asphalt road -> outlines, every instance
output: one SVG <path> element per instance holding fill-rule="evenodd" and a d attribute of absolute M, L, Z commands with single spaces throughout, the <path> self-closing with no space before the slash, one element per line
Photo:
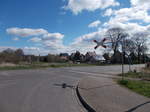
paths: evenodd
<path fill-rule="evenodd" d="M 93 66 L 91 67 L 79 67 L 57 68 L 41 69 L 37 70 L 22 70 L 4 71 L 0 71 L 0 112 L 84 112 L 83 108 L 80 104 L 76 96 L 75 90 L 74 88 L 77 84 L 80 79 L 86 76 L 92 75 L 94 76 L 98 75 L 101 76 L 101 74 L 108 76 L 109 75 L 114 75 L 121 72 L 121 67 L 119 66 Z M 61 86 L 62 83 L 67 83 L 68 87 L 64 89 Z M 133 67 L 133 68 L 137 68 L 142 66 L 144 65 L 138 65 Z M 129 66 L 125 66 L 125 71 L 127 71 Z"/>

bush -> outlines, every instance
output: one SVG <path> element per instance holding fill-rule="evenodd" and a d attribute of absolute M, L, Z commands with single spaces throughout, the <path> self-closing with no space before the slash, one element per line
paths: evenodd
<path fill-rule="evenodd" d="M 123 85 L 127 85 L 128 84 L 128 80 L 119 80 L 119 84 Z"/>
<path fill-rule="evenodd" d="M 146 68 L 150 68 L 150 62 L 149 62 L 147 63 L 146 64 Z"/>

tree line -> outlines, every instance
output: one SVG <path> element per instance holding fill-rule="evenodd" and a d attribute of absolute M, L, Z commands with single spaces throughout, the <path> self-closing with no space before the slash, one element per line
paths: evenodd
<path fill-rule="evenodd" d="M 132 63 L 143 63 L 150 60 L 147 54 L 148 48 L 149 50 L 148 45 L 150 43 L 147 43 L 149 38 L 149 33 L 147 32 L 139 32 L 131 34 L 128 34 L 124 29 L 117 27 L 116 28 L 112 28 L 108 29 L 108 30 L 105 35 L 110 41 L 111 45 L 110 46 L 111 49 L 109 50 L 113 51 L 113 54 L 110 59 L 111 63 L 121 63 L 122 59 L 120 58 L 123 57 L 124 63 L 128 63 L 130 61 Z M 109 52 L 105 54 L 105 58 L 106 56 L 108 59 Z"/>
<path fill-rule="evenodd" d="M 123 60 L 125 64 L 126 63 L 144 63 L 150 61 L 150 59 L 147 54 L 148 49 L 148 40 L 149 34 L 146 32 L 140 32 L 132 34 L 128 34 L 124 29 L 118 27 L 112 28 L 111 28 L 106 31 L 105 36 L 109 42 L 108 44 L 109 48 L 108 46 L 103 54 L 104 59 L 105 57 L 106 63 L 122 63 Z M 70 61 L 75 62 L 79 61 L 82 62 L 88 62 L 92 57 L 93 56 L 89 56 L 87 52 L 85 55 L 82 54 L 78 51 L 69 55 L 67 54 L 69 53 L 62 53 L 58 55 L 50 54 L 49 54 L 45 56 L 25 55 L 22 49 L 13 50 L 9 48 L 5 50 L 0 53 L 0 63 L 7 62 L 13 63 L 28 62 L 30 63 L 35 62 L 66 62 Z"/>

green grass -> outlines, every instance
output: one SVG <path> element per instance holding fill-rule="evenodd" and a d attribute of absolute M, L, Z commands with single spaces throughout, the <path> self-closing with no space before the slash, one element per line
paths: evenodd
<path fill-rule="evenodd" d="M 146 81 L 143 81 L 139 80 L 141 81 L 133 80 L 118 80 L 118 83 L 123 86 L 126 87 L 131 90 L 135 92 L 150 98 L 150 82 Z"/>
<path fill-rule="evenodd" d="M 124 76 L 124 77 L 131 78 L 138 78 L 139 79 L 150 80 L 150 73 L 146 72 L 127 72 L 129 73 L 125 73 Z M 122 74 L 119 74 L 119 76 L 122 76 Z"/>
<path fill-rule="evenodd" d="M 140 72 L 129 72 L 124 74 L 125 77 L 136 78 L 141 78 L 142 77 L 142 73 Z"/>

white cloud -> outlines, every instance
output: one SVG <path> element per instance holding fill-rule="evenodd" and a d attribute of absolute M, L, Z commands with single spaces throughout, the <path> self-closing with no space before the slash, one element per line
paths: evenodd
<path fill-rule="evenodd" d="M 26 30 L 25 31 L 20 28 L 16 28 L 20 30 L 18 31 L 10 29 L 8 30 L 7 28 L 7 33 L 15 35 L 20 35 L 21 37 L 28 36 L 33 36 L 35 35 L 37 37 L 31 37 L 28 42 L 33 42 L 32 46 L 27 46 L 21 49 L 23 49 L 26 55 L 27 54 L 33 54 L 37 55 L 42 54 L 40 55 L 45 55 L 49 53 L 53 53 L 55 54 L 63 52 L 69 52 L 67 53 L 76 52 L 74 51 L 78 50 L 83 53 L 86 53 L 88 51 L 94 51 L 94 47 L 95 45 L 92 40 L 94 39 L 98 39 L 102 37 L 102 32 L 99 31 L 86 34 L 76 38 L 73 42 L 68 45 L 64 45 L 63 43 L 64 35 L 60 33 L 49 33 L 49 32 L 43 29 L 43 31 L 46 31 L 46 32 L 38 34 L 32 32 L 32 33 L 27 31 L 29 30 Z M 35 31 L 35 29 L 30 29 L 30 30 L 31 31 Z M 29 29 L 30 28 L 23 28 L 25 29 Z M 100 24 L 100 21 L 97 23 Z M 101 49 L 99 52 L 101 53 Z M 22 30 L 23 32 L 23 33 L 21 32 Z M 4 47 L 3 49 L 5 49 Z"/>
<path fill-rule="evenodd" d="M 128 33 L 132 34 L 138 32 L 143 32 L 147 31 L 148 27 L 149 26 L 144 26 L 137 23 L 127 22 L 123 22 L 118 20 L 117 22 L 117 19 L 113 19 L 103 25 L 108 28 L 116 27 L 120 27 L 127 31 Z"/>
<path fill-rule="evenodd" d="M 15 28 L 10 28 L 6 29 L 6 32 L 9 34 L 16 36 L 24 37 L 33 36 L 37 36 L 42 35 L 48 33 L 46 30 L 42 29 L 35 29 L 25 28 L 21 28 L 13 27 Z"/>
<path fill-rule="evenodd" d="M 150 1 L 148 0 L 130 0 L 132 6 L 144 6 L 142 5 L 147 6 L 144 8 L 148 8 L 149 7 L 150 9 Z"/>
<path fill-rule="evenodd" d="M 57 33 L 49 33 L 47 30 L 43 29 L 38 29 L 22 28 L 9 28 L 5 31 L 9 34 L 21 37 L 31 37 L 28 41 L 29 42 L 31 42 L 36 43 L 31 47 L 27 47 L 23 48 L 25 52 L 29 54 L 30 53 L 34 53 L 38 54 L 34 51 L 38 50 L 38 48 L 39 46 L 41 50 L 42 49 L 43 50 L 39 52 L 45 52 L 45 53 L 47 52 L 48 54 L 48 51 L 53 53 L 57 53 L 62 51 L 65 50 L 65 46 L 66 47 L 63 43 L 63 41 L 64 35 L 60 33 L 56 32 Z M 20 38 L 14 38 L 14 40 L 18 40 Z M 35 45 L 38 46 L 38 47 L 34 47 Z M 35 36 L 37 37 L 32 37 L 34 36 Z M 47 50 L 44 50 L 45 49 Z"/>
<path fill-rule="evenodd" d="M 116 18 L 120 18 L 127 17 L 129 21 L 130 20 L 141 20 L 148 23 L 150 22 L 150 15 L 148 15 L 148 11 L 143 9 L 145 8 L 143 7 L 133 7 L 129 8 L 123 8 L 119 10 L 115 11 Z"/>
<path fill-rule="evenodd" d="M 111 16 L 113 14 L 113 10 L 110 8 L 106 10 L 104 14 L 104 16 Z"/>
<path fill-rule="evenodd" d="M 106 30 L 107 29 L 103 29 L 100 31 L 98 31 L 83 35 L 76 38 L 73 42 L 68 45 L 64 45 L 63 43 L 63 39 L 62 37 L 60 38 L 55 38 L 55 39 L 48 36 L 48 38 L 47 39 L 43 39 L 43 37 L 41 37 L 41 41 L 40 39 L 39 43 L 42 43 L 42 48 L 40 48 L 39 52 L 45 53 L 43 54 L 53 53 L 58 54 L 56 53 L 66 52 L 71 53 L 77 51 L 75 50 L 79 50 L 80 52 L 85 54 L 86 52 L 91 51 L 96 51 L 94 50 L 95 44 L 93 41 L 93 39 L 101 40 L 102 37 L 103 39 L 103 35 Z M 37 52 L 36 48 L 29 47 L 29 49 L 27 46 L 26 51 L 26 52 L 31 53 L 31 52 L 37 54 L 38 50 Z M 96 52 L 100 54 L 102 54 L 103 48 L 99 48 L 98 52 L 97 50 Z"/>
<path fill-rule="evenodd" d="M 44 35 L 42 39 L 45 40 L 54 40 L 59 39 L 57 40 L 62 39 L 63 39 L 64 35 L 60 33 L 48 33 Z"/>
<path fill-rule="evenodd" d="M 57 33 L 51 33 L 44 29 L 40 29 L 20 28 L 13 28 L 7 29 L 7 33 L 17 36 L 23 37 L 32 36 L 30 40 L 31 42 L 35 42 L 35 45 L 40 44 L 41 46 L 34 47 L 34 43 L 32 47 L 28 47 L 24 48 L 25 52 L 37 54 L 38 51 L 42 54 L 55 53 L 66 52 L 70 52 L 68 53 L 74 52 L 78 50 L 83 53 L 85 53 L 88 51 L 94 51 L 95 44 L 94 44 L 92 40 L 96 39 L 97 40 L 101 40 L 104 36 L 104 35 L 108 28 L 116 27 L 120 27 L 124 29 L 131 34 L 133 33 L 140 32 L 149 32 L 150 35 L 150 33 L 149 28 L 150 30 L 150 25 L 145 25 L 150 23 L 150 16 L 148 12 L 150 8 L 149 9 L 150 4 L 149 0 L 130 0 L 131 2 L 131 7 L 127 8 L 122 8 L 117 10 L 113 10 L 108 7 L 113 6 L 117 6 L 119 3 L 114 0 L 68 0 L 68 3 L 66 7 L 65 5 L 65 9 L 67 9 L 71 10 L 74 14 L 78 14 L 84 10 L 91 11 L 95 11 L 96 9 L 100 9 L 109 8 L 105 11 L 104 16 L 110 16 L 110 19 L 103 24 L 104 25 L 100 27 L 98 26 L 102 23 L 98 20 L 93 22 L 88 25 L 88 27 L 92 28 L 93 27 L 98 27 L 99 30 L 88 34 L 82 35 L 78 37 L 72 42 L 68 45 L 64 45 L 63 43 L 64 35 L 60 33 L 56 32 Z M 96 52 L 98 53 L 102 53 L 104 49 L 100 47 Z M 137 22 L 140 21 L 139 23 Z M 142 23 L 147 23 L 145 24 Z"/>
<path fill-rule="evenodd" d="M 42 39 L 38 37 L 34 37 L 29 40 L 29 41 L 34 42 L 40 42 L 41 40 Z"/>
<path fill-rule="evenodd" d="M 68 0 L 68 4 L 65 6 L 64 7 L 65 9 L 70 10 L 75 14 L 76 14 L 76 15 L 84 10 L 91 11 L 95 11 L 97 9 L 102 9 L 112 6 L 116 6 L 120 5 L 119 2 L 118 2 L 114 0 Z"/>
<path fill-rule="evenodd" d="M 89 29 L 90 28 L 98 27 L 101 23 L 101 21 L 97 20 L 93 22 L 88 25 Z"/>
<path fill-rule="evenodd" d="M 65 47 L 63 44 L 63 39 L 64 35 L 60 33 L 48 33 L 41 36 L 37 37 L 35 37 L 32 38 L 28 41 L 31 42 L 29 41 L 33 42 L 37 43 L 35 44 L 40 43 L 40 46 L 42 43 L 42 47 L 46 49 L 48 49 L 46 50 L 53 53 L 57 53 L 62 51 L 66 48 Z"/>
<path fill-rule="evenodd" d="M 12 40 L 17 41 L 20 39 L 18 37 L 14 37 L 13 39 L 12 37 Z"/>
<path fill-rule="evenodd" d="M 81 51 L 80 52 L 85 54 L 86 52 L 91 51 L 95 51 L 94 47 L 95 47 L 96 44 L 92 41 L 95 39 L 99 41 L 103 38 L 104 38 L 104 35 L 106 31 L 106 29 L 100 29 L 102 30 L 98 31 L 87 34 L 81 36 L 76 38 L 73 43 L 70 44 L 70 48 L 73 49 L 71 50 L 75 52 L 77 50 Z M 98 51 L 97 49 L 96 51 L 97 53 L 102 54 L 102 53 L 104 50 L 101 46 Z"/>
<path fill-rule="evenodd" d="M 113 10 L 113 13 L 110 14 L 112 15 L 109 20 L 110 21 L 105 22 L 103 25 L 103 26 L 108 27 L 112 27 L 119 26 L 124 28 L 130 31 L 130 32 L 134 32 L 135 30 L 135 32 L 142 31 L 146 29 L 146 25 L 142 24 L 143 23 L 150 23 L 150 14 L 149 16 L 147 8 L 145 8 L 145 5 L 138 5 L 139 1 L 137 0 L 131 0 L 132 6 L 129 8 L 122 8 L 118 10 Z M 107 9 L 104 15 L 109 15 L 109 11 Z M 144 2 L 144 0 L 143 0 L 143 4 L 148 3 L 146 4 L 150 3 L 150 2 Z M 111 10 L 110 12 L 112 12 Z M 138 22 L 139 21 L 141 22 Z"/>
<path fill-rule="evenodd" d="M 92 42 L 93 39 L 96 39 L 101 38 L 102 34 L 102 32 L 100 31 L 96 31 L 98 32 L 94 32 L 87 34 L 81 36 L 76 38 L 74 42 L 71 44 L 76 44 L 84 42 L 84 43 L 87 42 Z"/>
<path fill-rule="evenodd" d="M 40 49 L 39 47 L 35 47 L 31 46 L 32 47 L 25 46 L 27 47 L 22 48 L 26 55 L 27 54 L 31 54 L 29 55 L 33 54 L 31 55 L 37 55 L 37 56 L 41 54 L 44 55 L 47 55 L 45 54 L 44 54 L 44 50 Z"/>
<path fill-rule="evenodd" d="M 39 48 L 37 47 L 26 47 L 28 46 L 24 47 L 23 49 L 28 50 L 39 50 Z"/>

